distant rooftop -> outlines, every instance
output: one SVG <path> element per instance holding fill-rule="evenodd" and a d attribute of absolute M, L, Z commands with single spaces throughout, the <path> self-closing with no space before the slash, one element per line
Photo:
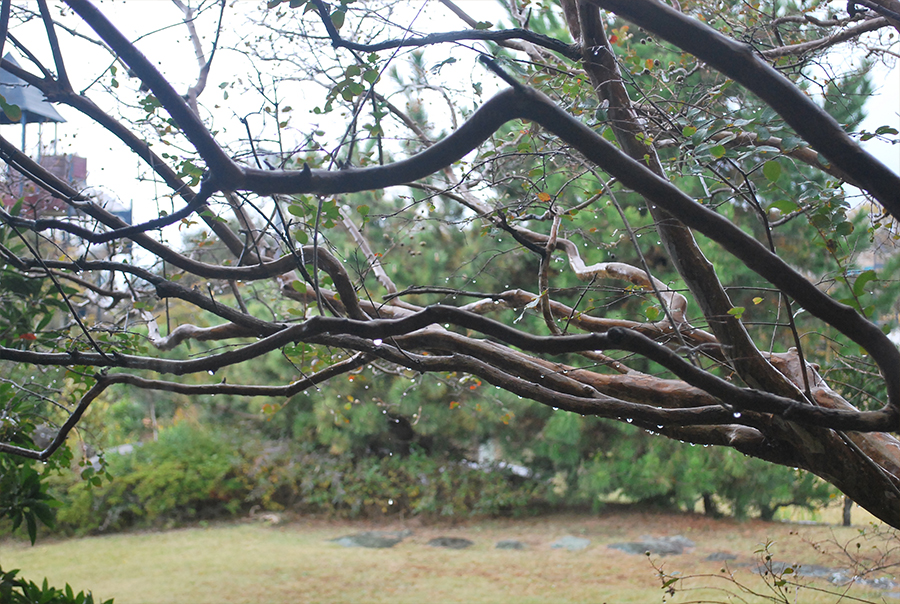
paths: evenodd
<path fill-rule="evenodd" d="M 58 122 L 65 122 L 65 120 L 50 103 L 46 101 L 42 92 L 38 89 L 28 84 L 23 80 L 5 70 L 0 67 L 0 93 L 9 104 L 18 106 L 22 111 L 22 120 L 13 122 L 4 112 L 0 111 L 0 124 L 29 123 Z M 8 53 L 3 59 L 18 67 L 18 62 Z"/>

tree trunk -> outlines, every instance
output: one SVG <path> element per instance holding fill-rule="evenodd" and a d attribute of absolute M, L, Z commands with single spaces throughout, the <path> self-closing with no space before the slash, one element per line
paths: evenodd
<path fill-rule="evenodd" d="M 702 496 L 703 505 L 704 509 L 704 514 L 709 517 L 716 518 L 720 518 L 722 515 L 715 502 L 711 493 L 704 493 Z"/>

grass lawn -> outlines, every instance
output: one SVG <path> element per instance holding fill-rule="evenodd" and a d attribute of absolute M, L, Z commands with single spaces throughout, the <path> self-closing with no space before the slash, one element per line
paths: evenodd
<path fill-rule="evenodd" d="M 725 552 L 739 556 L 727 566 L 741 582 L 766 591 L 752 567 L 762 543 L 772 540 L 773 560 L 835 567 L 841 564 L 808 544 L 835 538 L 842 543 L 855 538 L 861 525 L 854 528 L 708 519 L 697 515 L 648 513 L 632 510 L 610 509 L 596 516 L 564 515 L 514 520 L 486 520 L 449 524 L 424 524 L 418 521 L 373 523 L 333 521 L 303 518 L 273 526 L 249 521 L 159 532 L 145 532 L 66 540 L 40 540 L 35 547 L 19 541 L 0 541 L 0 564 L 4 569 L 21 568 L 23 577 L 39 583 L 45 575 L 57 588 L 68 582 L 77 590 L 90 589 L 101 598 L 115 597 L 117 604 L 371 602 L 443 604 L 457 602 L 567 603 L 572 602 L 621 604 L 663 602 L 709 601 L 700 597 L 716 595 L 716 601 L 728 601 L 722 593 L 679 591 L 684 587 L 718 584 L 711 578 L 689 580 L 672 596 L 659 589 L 661 581 L 647 557 L 607 548 L 608 543 L 637 540 L 643 535 L 684 535 L 697 545 L 683 555 L 652 559 L 669 573 L 722 575 L 723 563 L 704 560 L 712 553 Z M 414 533 L 392 549 L 344 548 L 329 540 L 363 530 L 398 530 L 408 528 Z M 429 547 L 427 542 L 437 536 L 465 537 L 476 543 L 465 551 Z M 567 534 L 591 539 L 588 549 L 573 552 L 549 548 L 552 542 Z M 838 602 L 838 598 L 804 589 L 792 603 Z M 517 539 L 529 545 L 527 550 L 496 550 L 495 543 L 503 539 Z M 881 592 L 854 588 L 850 594 L 881 602 Z M 746 602 L 766 601 L 744 595 Z M 718 587 L 729 587 L 719 579 Z"/>

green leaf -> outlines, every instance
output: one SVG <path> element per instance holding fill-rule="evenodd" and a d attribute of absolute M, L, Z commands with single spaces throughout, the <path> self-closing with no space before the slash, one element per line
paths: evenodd
<path fill-rule="evenodd" d="M 713 157 L 718 159 L 723 157 L 726 152 L 726 148 L 721 145 L 716 145 L 710 149 L 710 152 Z"/>
<path fill-rule="evenodd" d="M 296 240 L 302 245 L 306 245 L 308 242 L 308 236 L 306 232 L 302 230 L 296 230 L 294 234 Z"/>
<path fill-rule="evenodd" d="M 863 295 L 865 292 L 865 286 L 872 281 L 876 281 L 878 278 L 876 272 L 873 270 L 866 270 L 857 277 L 854 282 L 852 288 L 854 295 L 858 297 Z"/>
<path fill-rule="evenodd" d="M 34 513 L 31 511 L 24 513 L 27 528 L 27 532 L 32 545 L 34 545 L 36 540 L 37 527 Z"/>
<path fill-rule="evenodd" d="M 52 528 L 55 524 L 55 520 L 51 507 L 45 503 L 41 502 L 36 502 L 32 504 L 31 508 L 37 518 L 45 525 Z"/>
<path fill-rule="evenodd" d="M 782 171 L 781 164 L 774 160 L 770 160 L 765 163 L 763 167 L 763 173 L 766 178 L 771 182 L 776 182 L 781 175 Z"/>
<path fill-rule="evenodd" d="M 298 280 L 294 280 L 291 284 L 294 290 L 300 293 L 305 294 L 307 290 L 306 284 Z"/>
<path fill-rule="evenodd" d="M 878 135 L 896 135 L 899 133 L 898 130 L 888 125 L 884 125 L 877 128 L 875 132 Z"/>
<path fill-rule="evenodd" d="M 782 148 L 784 152 L 789 152 L 799 147 L 804 145 L 804 141 L 800 137 L 790 136 L 785 136 L 782 140 Z"/>
<path fill-rule="evenodd" d="M 696 128 L 692 126 L 687 126 L 683 128 L 682 133 L 686 138 L 690 138 L 691 137 L 697 132 L 697 128 Z"/>
<path fill-rule="evenodd" d="M 22 118 L 22 114 L 21 110 L 17 105 L 9 104 L 4 97 L 0 94 L 0 108 L 12 122 L 19 122 Z"/>
<path fill-rule="evenodd" d="M 331 15 L 331 19 L 333 24 L 336 29 L 340 30 L 344 23 L 345 19 L 345 12 L 342 10 L 335 10 Z"/>
<path fill-rule="evenodd" d="M 788 214 L 795 211 L 800 208 L 798 204 L 790 200 L 782 199 L 771 203 L 769 206 L 769 210 L 774 209 L 779 210 L 783 214 Z"/>
<path fill-rule="evenodd" d="M 482 30 L 489 29 L 494 26 L 492 22 L 484 21 L 480 21 L 475 24 L 474 28 L 478 30 Z"/>
<path fill-rule="evenodd" d="M 853 232 L 854 228 L 852 223 L 848 221 L 844 221 L 837 224 L 834 230 L 835 235 L 840 236 L 848 236 Z"/>
<path fill-rule="evenodd" d="M 378 79 L 379 75 L 378 70 L 374 69 L 368 69 L 363 75 L 363 79 L 369 83 L 374 83 Z"/>
<path fill-rule="evenodd" d="M 734 317 L 739 320 L 741 319 L 745 311 L 745 307 L 734 307 L 728 310 L 728 314 Z"/>

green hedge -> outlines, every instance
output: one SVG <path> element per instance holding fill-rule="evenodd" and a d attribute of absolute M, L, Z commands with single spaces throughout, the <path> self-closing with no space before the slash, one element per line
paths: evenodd
<path fill-rule="evenodd" d="M 170 526 L 202 520 L 232 517 L 254 508 L 320 514 L 349 518 L 399 514 L 447 516 L 491 515 L 521 513 L 542 500 L 543 486 L 536 481 L 514 477 L 503 471 L 487 472 L 462 463 L 427 456 L 418 452 L 403 456 L 357 458 L 304 449 L 295 444 L 241 439 L 238 434 L 182 423 L 161 432 L 158 441 L 143 444 L 128 455 L 109 455 L 107 470 L 113 479 L 91 487 L 75 475 L 54 479 L 51 491 L 63 503 L 57 514 L 57 522 L 64 531 L 83 533 L 151 526 Z"/>

